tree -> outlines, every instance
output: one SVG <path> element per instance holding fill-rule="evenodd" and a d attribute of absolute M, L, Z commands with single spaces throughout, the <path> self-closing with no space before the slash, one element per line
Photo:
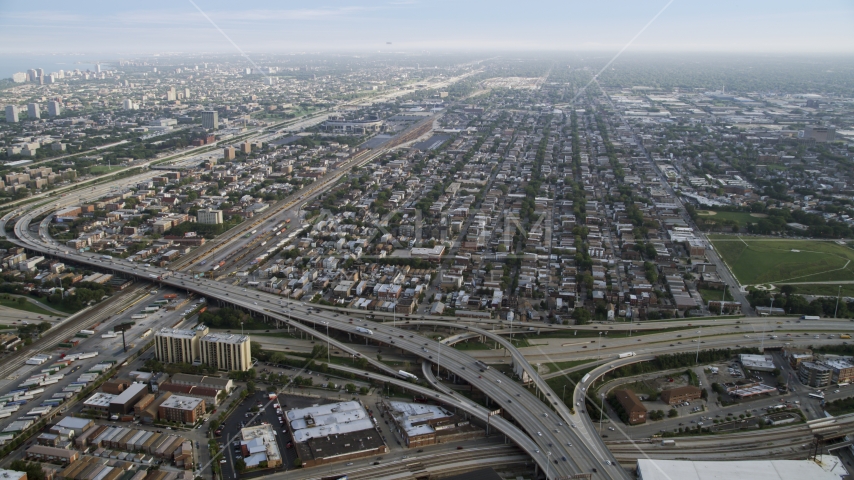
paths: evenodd
<path fill-rule="evenodd" d="M 590 312 L 585 308 L 581 306 L 576 307 L 573 313 L 573 317 L 576 321 L 576 325 L 583 325 L 587 324 L 590 320 L 591 316 Z"/>
<path fill-rule="evenodd" d="M 235 469 L 239 472 L 243 472 L 246 470 L 247 466 L 244 460 L 242 459 L 237 459 L 234 464 Z"/>
<path fill-rule="evenodd" d="M 671 408 L 668 414 L 668 417 L 673 418 L 678 417 L 678 412 L 675 408 Z"/>
<path fill-rule="evenodd" d="M 295 458 L 293 462 L 294 467 L 297 468 L 301 468 L 302 464 L 301 459 L 299 458 Z"/>
<path fill-rule="evenodd" d="M 256 391 L 256 387 L 255 382 L 251 381 L 248 381 L 246 386 L 246 390 L 251 394 L 254 394 Z"/>

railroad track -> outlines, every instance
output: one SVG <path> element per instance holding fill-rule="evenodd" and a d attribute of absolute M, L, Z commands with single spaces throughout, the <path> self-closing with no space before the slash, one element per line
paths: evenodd
<path fill-rule="evenodd" d="M 148 294 L 141 285 L 137 285 L 98 305 L 87 311 L 79 312 L 78 318 L 72 318 L 49 330 L 38 340 L 7 357 L 0 367 L 0 378 L 6 378 L 24 365 L 28 358 L 40 352 L 52 349 L 62 342 L 82 329 L 100 322 L 115 314 L 125 310 Z"/>

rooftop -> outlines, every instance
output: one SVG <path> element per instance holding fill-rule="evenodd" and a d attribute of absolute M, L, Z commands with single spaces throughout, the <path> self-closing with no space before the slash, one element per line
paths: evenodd
<path fill-rule="evenodd" d="M 827 472 L 820 465 L 808 460 L 764 460 L 742 461 L 692 461 L 670 460 L 655 460 L 639 459 L 637 464 L 639 477 L 645 480 L 717 480 L 723 478 L 734 480 L 744 479 L 748 480 L 798 480 L 808 478 L 812 480 L 839 480 L 838 476 Z"/>
<path fill-rule="evenodd" d="M 431 420 L 451 417 L 452 415 L 440 406 L 391 401 L 388 404 L 392 410 L 392 414 L 404 428 L 408 436 L 412 436 L 421 435 L 434 432 L 434 428 L 427 422 Z"/>
<path fill-rule="evenodd" d="M 249 342 L 249 336 L 243 335 L 223 333 L 211 333 L 202 337 L 202 341 L 235 344 L 239 344 Z"/>
<path fill-rule="evenodd" d="M 102 392 L 97 392 L 84 402 L 84 406 L 108 407 L 111 402 L 116 396 L 116 395 L 106 393 Z"/>
<path fill-rule="evenodd" d="M 140 383 L 133 383 L 120 394 L 111 399 L 109 403 L 114 404 L 124 404 L 130 401 L 137 395 L 142 391 L 148 389 L 148 385 Z"/>
<path fill-rule="evenodd" d="M 177 338 L 192 339 L 195 335 L 195 331 L 190 329 L 181 329 L 165 328 L 161 328 L 156 335 Z"/>
<path fill-rule="evenodd" d="M 291 429 L 294 433 L 294 441 L 299 442 L 304 442 L 310 439 L 332 435 L 371 429 L 374 429 L 374 425 L 365 409 L 359 402 L 352 401 L 290 410 L 286 414 Z"/>
<path fill-rule="evenodd" d="M 241 429 L 241 435 L 243 440 L 241 444 L 246 446 L 250 454 L 245 460 L 248 467 L 256 466 L 262 461 L 266 461 L 272 464 L 281 463 L 281 456 L 276 439 L 276 435 L 271 425 L 267 424 Z"/>
<path fill-rule="evenodd" d="M 172 395 L 160 405 L 162 407 L 183 410 L 194 410 L 197 406 L 204 401 L 200 398 L 177 395 Z"/>

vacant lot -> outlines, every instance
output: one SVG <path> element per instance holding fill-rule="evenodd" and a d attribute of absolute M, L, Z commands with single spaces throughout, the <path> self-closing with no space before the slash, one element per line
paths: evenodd
<path fill-rule="evenodd" d="M 742 237 L 725 235 L 714 235 L 709 237 L 718 253 L 722 256 L 742 285 L 773 283 L 802 282 L 817 282 L 847 280 L 854 280 L 854 250 L 847 246 L 838 244 L 833 241 L 813 240 L 796 240 Z"/>

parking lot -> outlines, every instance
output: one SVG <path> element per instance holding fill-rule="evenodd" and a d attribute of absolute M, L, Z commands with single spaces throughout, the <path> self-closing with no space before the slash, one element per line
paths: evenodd
<path fill-rule="evenodd" d="M 259 391 L 254 395 L 246 398 L 235 411 L 221 426 L 221 435 L 216 439 L 224 449 L 223 454 L 225 461 L 222 465 L 223 478 L 251 478 L 268 474 L 273 471 L 268 469 L 240 474 L 234 470 L 234 463 L 240 454 L 235 451 L 234 443 L 241 440 L 240 431 L 243 426 L 259 425 L 266 422 L 273 426 L 277 434 L 277 441 L 283 460 L 283 466 L 275 471 L 282 471 L 294 468 L 294 461 L 297 457 L 294 448 L 286 448 L 291 439 L 287 432 L 284 424 L 280 422 L 274 406 L 278 401 L 284 411 L 294 408 L 302 408 L 314 405 L 333 403 L 337 400 L 285 394 L 279 394 L 276 400 L 269 400 L 268 393 Z M 260 405 L 265 408 L 260 408 L 255 412 L 251 411 Z"/>

